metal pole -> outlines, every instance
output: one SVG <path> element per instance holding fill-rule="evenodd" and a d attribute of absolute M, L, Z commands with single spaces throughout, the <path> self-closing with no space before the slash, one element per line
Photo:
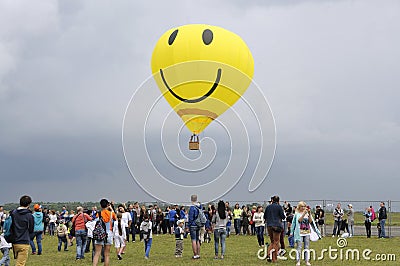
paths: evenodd
<path fill-rule="evenodd" d="M 322 207 L 325 213 L 324 217 L 325 215 L 324 220 L 325 220 L 323 226 L 324 230 L 324 234 L 325 236 L 327 235 L 326 230 L 326 220 L 327 222 L 326 215 L 327 215 L 326 212 L 326 200 L 323 200 L 323 207 Z"/>
<path fill-rule="evenodd" d="M 392 223 L 391 219 L 392 221 L 391 217 L 392 219 L 391 208 L 391 200 L 388 200 L 388 230 L 389 228 L 388 232 L 389 230 L 388 234 L 389 232 L 388 237 L 390 238 L 391 236 Z"/>

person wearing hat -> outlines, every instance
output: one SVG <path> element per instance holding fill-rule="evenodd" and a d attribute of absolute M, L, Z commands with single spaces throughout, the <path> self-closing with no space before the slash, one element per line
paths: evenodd
<path fill-rule="evenodd" d="M 183 219 L 181 219 L 177 221 L 177 227 L 176 227 L 174 232 L 175 232 L 176 247 L 175 250 L 175 257 L 182 257 L 183 249 L 184 230 L 183 228 L 185 224 L 185 220 Z"/>
<path fill-rule="evenodd" d="M 34 211 L 33 215 L 34 219 L 34 230 L 33 235 L 31 235 L 30 245 L 32 249 L 32 255 L 36 255 L 34 254 L 41 255 L 42 253 L 42 235 L 44 228 L 42 206 L 38 204 L 34 204 Z M 36 238 L 37 248 L 37 254 L 36 251 L 36 247 L 33 241 L 34 238 Z"/>
<path fill-rule="evenodd" d="M 59 222 L 59 224 L 56 229 L 58 240 L 58 251 L 61 251 L 62 243 L 64 243 L 64 251 L 68 251 L 67 247 L 68 243 L 67 239 L 68 231 L 68 230 L 65 224 L 63 219 L 62 218 Z"/>
<path fill-rule="evenodd" d="M 349 209 L 347 213 L 348 221 L 348 227 L 349 237 L 352 237 L 354 234 L 354 213 L 353 206 L 352 204 L 348 204 Z"/>

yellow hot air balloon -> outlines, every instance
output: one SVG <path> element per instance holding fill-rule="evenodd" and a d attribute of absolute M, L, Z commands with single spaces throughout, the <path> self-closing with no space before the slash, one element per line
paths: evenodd
<path fill-rule="evenodd" d="M 237 35 L 220 27 L 201 24 L 191 24 L 177 27 L 169 30 L 162 35 L 155 46 L 152 56 L 151 63 L 152 72 L 155 80 L 165 99 L 184 122 L 186 126 L 195 136 L 202 132 L 210 123 L 234 104 L 246 90 L 250 84 L 254 71 L 254 61 L 249 49 L 243 40 Z"/>

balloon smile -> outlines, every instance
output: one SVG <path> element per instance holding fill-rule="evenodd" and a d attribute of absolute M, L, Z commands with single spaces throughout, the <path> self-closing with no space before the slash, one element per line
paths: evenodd
<path fill-rule="evenodd" d="M 204 100 L 212 94 L 215 90 L 219 84 L 222 70 L 219 68 L 217 72 L 217 76 L 215 81 L 213 85 L 209 91 L 201 97 L 193 99 L 186 99 L 181 97 L 174 92 L 169 86 L 166 80 L 165 79 L 162 69 L 160 69 L 160 71 L 161 77 L 165 85 L 169 91 L 174 97 L 183 102 L 190 103 L 196 103 L 200 102 Z"/>

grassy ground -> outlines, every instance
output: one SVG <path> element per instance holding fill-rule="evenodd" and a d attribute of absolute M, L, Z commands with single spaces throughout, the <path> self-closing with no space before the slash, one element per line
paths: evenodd
<path fill-rule="evenodd" d="M 172 235 L 155 235 L 153 239 L 153 245 L 151 251 L 149 260 L 144 260 L 144 252 L 143 243 L 139 242 L 133 243 L 128 243 L 127 251 L 122 260 L 118 261 L 112 247 L 111 265 L 221 265 L 254 265 L 267 264 L 266 260 L 261 260 L 257 258 L 257 253 L 259 249 L 255 236 L 232 236 L 227 239 L 225 260 L 214 260 L 214 243 L 206 243 L 202 244 L 201 253 L 201 259 L 195 261 L 191 259 L 192 254 L 189 240 L 185 238 L 183 258 L 175 258 L 174 253 L 175 243 Z M 322 249 L 338 249 L 339 251 L 331 254 L 340 256 L 340 249 L 345 259 L 346 250 L 351 249 L 358 249 L 360 252 L 360 260 L 353 260 L 349 261 L 344 259 L 331 260 L 328 253 L 325 253 L 324 259 L 320 260 L 311 261 L 312 265 L 362 265 L 367 263 L 370 265 L 399 265 L 400 261 L 400 238 L 384 239 L 357 237 L 347 238 L 347 246 L 341 249 L 337 246 L 337 238 L 327 237 L 317 242 L 312 242 L 310 248 L 315 249 L 317 254 L 316 257 L 319 257 Z M 68 252 L 57 252 L 57 238 L 46 236 L 43 242 L 43 254 L 39 256 L 37 255 L 29 255 L 28 265 L 91 265 L 91 260 L 90 253 L 87 253 L 85 259 L 81 261 L 75 261 L 75 246 L 72 246 Z M 378 254 L 395 254 L 396 261 L 375 261 L 375 255 Z M 366 260 L 362 259 L 362 250 L 369 248 L 372 252 L 369 256 L 372 260 Z M 287 261 L 280 261 L 278 265 L 296 265 L 289 257 Z M 306 265 L 303 261 L 301 265 Z"/>

